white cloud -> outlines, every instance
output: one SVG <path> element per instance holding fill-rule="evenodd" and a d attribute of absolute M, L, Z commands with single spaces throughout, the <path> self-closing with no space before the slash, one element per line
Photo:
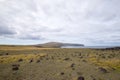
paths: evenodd
<path fill-rule="evenodd" d="M 120 45 L 120 35 L 119 37 L 120 31 L 120 12 L 119 8 L 120 2 L 119 0 L 110 0 L 112 1 L 106 0 L 0 0 L 0 22 L 1 20 L 0 25 L 4 26 L 6 30 L 5 31 L 1 29 L 1 31 L 5 32 L 9 29 L 7 28 L 13 29 L 14 35 L 10 34 L 12 38 L 25 39 L 34 39 L 32 40 L 40 39 L 44 39 L 52 41 L 76 42 L 83 43 L 84 43 L 89 45 L 94 43 L 101 44 L 113 44 L 117 41 Z M 2 37 L 6 38 L 9 36 L 2 35 Z M 0 28 L 2 28 L 2 26 L 0 26 Z"/>

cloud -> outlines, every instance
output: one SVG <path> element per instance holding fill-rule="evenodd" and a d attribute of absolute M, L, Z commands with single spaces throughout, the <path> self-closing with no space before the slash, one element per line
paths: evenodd
<path fill-rule="evenodd" d="M 19 37 L 19 39 L 30 40 L 40 40 L 43 39 L 39 36 L 33 35 L 24 35 L 23 33 L 23 35 Z"/>
<path fill-rule="evenodd" d="M 22 1 L 16 0 L 0 0 L 0 27 L 0 36 L 5 37 L 3 38 L 7 38 L 10 37 L 5 35 L 11 35 L 12 38 L 27 40 L 31 39 L 32 40 L 43 40 L 58 41 L 71 42 L 75 42 L 87 44 L 114 44 L 116 42 L 120 44 L 120 35 L 119 37 L 120 31 L 120 11 L 119 9 L 120 5 L 120 1 L 118 0 L 110 0 L 112 1 L 106 0 L 20 0 Z"/>
<path fill-rule="evenodd" d="M 12 36 L 16 34 L 16 30 L 15 32 L 14 29 L 12 29 L 7 25 L 3 23 L 2 22 L 1 20 L 0 23 L 1 21 L 0 28 L 0 37 L 8 37 Z"/>
<path fill-rule="evenodd" d="M 15 34 L 15 32 L 9 28 L 7 27 L 2 27 L 1 25 L 0 30 L 0 34 L 1 36 L 6 35 L 11 35 Z"/>

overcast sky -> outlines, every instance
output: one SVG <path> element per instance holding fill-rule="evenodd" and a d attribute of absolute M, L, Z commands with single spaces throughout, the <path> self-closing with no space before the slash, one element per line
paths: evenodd
<path fill-rule="evenodd" d="M 0 44 L 34 44 L 52 41 L 77 43 L 81 43 L 87 45 L 116 45 L 120 46 L 120 0 L 0 0 Z"/>

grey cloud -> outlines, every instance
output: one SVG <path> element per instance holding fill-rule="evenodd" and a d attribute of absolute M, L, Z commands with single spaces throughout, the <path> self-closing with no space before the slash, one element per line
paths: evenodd
<path fill-rule="evenodd" d="M 18 37 L 19 39 L 30 40 L 42 40 L 44 39 L 40 36 L 32 35 L 25 35 L 27 34 L 23 35 L 25 34 L 21 35 L 22 36 Z"/>
<path fill-rule="evenodd" d="M 4 21 L 4 25 L 1 24 L 0 28 L 0 35 L 4 36 L 5 37 L 10 37 L 5 35 L 14 35 L 12 38 L 24 39 L 29 40 L 45 40 L 43 39 L 53 40 L 60 41 L 58 40 L 65 41 L 69 41 L 67 42 L 76 41 L 82 43 L 93 43 L 91 44 L 98 43 L 102 43 L 104 44 L 109 42 L 109 44 L 114 42 L 118 42 L 119 43 L 120 38 L 119 33 L 120 35 L 120 11 L 119 9 L 120 5 L 120 1 L 118 0 L 110 0 L 112 1 L 106 0 L 42 0 L 44 1 L 36 0 L 7 0 L 3 2 L 0 2 L 0 21 Z"/>
<path fill-rule="evenodd" d="M 12 30 L 11 28 L 7 27 L 4 25 L 0 25 L 0 36 L 9 35 L 13 35 L 17 33 L 14 31 L 14 29 Z"/>

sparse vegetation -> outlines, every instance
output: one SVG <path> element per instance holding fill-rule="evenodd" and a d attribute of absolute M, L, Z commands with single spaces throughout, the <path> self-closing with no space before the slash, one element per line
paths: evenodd
<path fill-rule="evenodd" d="M 20 62 L 23 61 L 27 61 L 28 62 L 32 60 L 30 59 L 34 60 L 32 59 L 36 60 L 42 57 L 45 57 L 47 55 L 42 53 L 40 54 L 24 54 L 14 55 L 10 55 L 0 56 L 0 63 L 7 63 L 18 62 L 16 61 Z"/>
<path fill-rule="evenodd" d="M 99 50 L 93 49 L 69 49 L 51 48 L 39 48 L 31 46 L 7 46 L 1 46 L 0 49 L 0 80 L 120 80 L 120 50 L 114 50 L 116 49 L 111 50 L 107 49 L 108 50 L 103 50 L 97 49 Z"/>

